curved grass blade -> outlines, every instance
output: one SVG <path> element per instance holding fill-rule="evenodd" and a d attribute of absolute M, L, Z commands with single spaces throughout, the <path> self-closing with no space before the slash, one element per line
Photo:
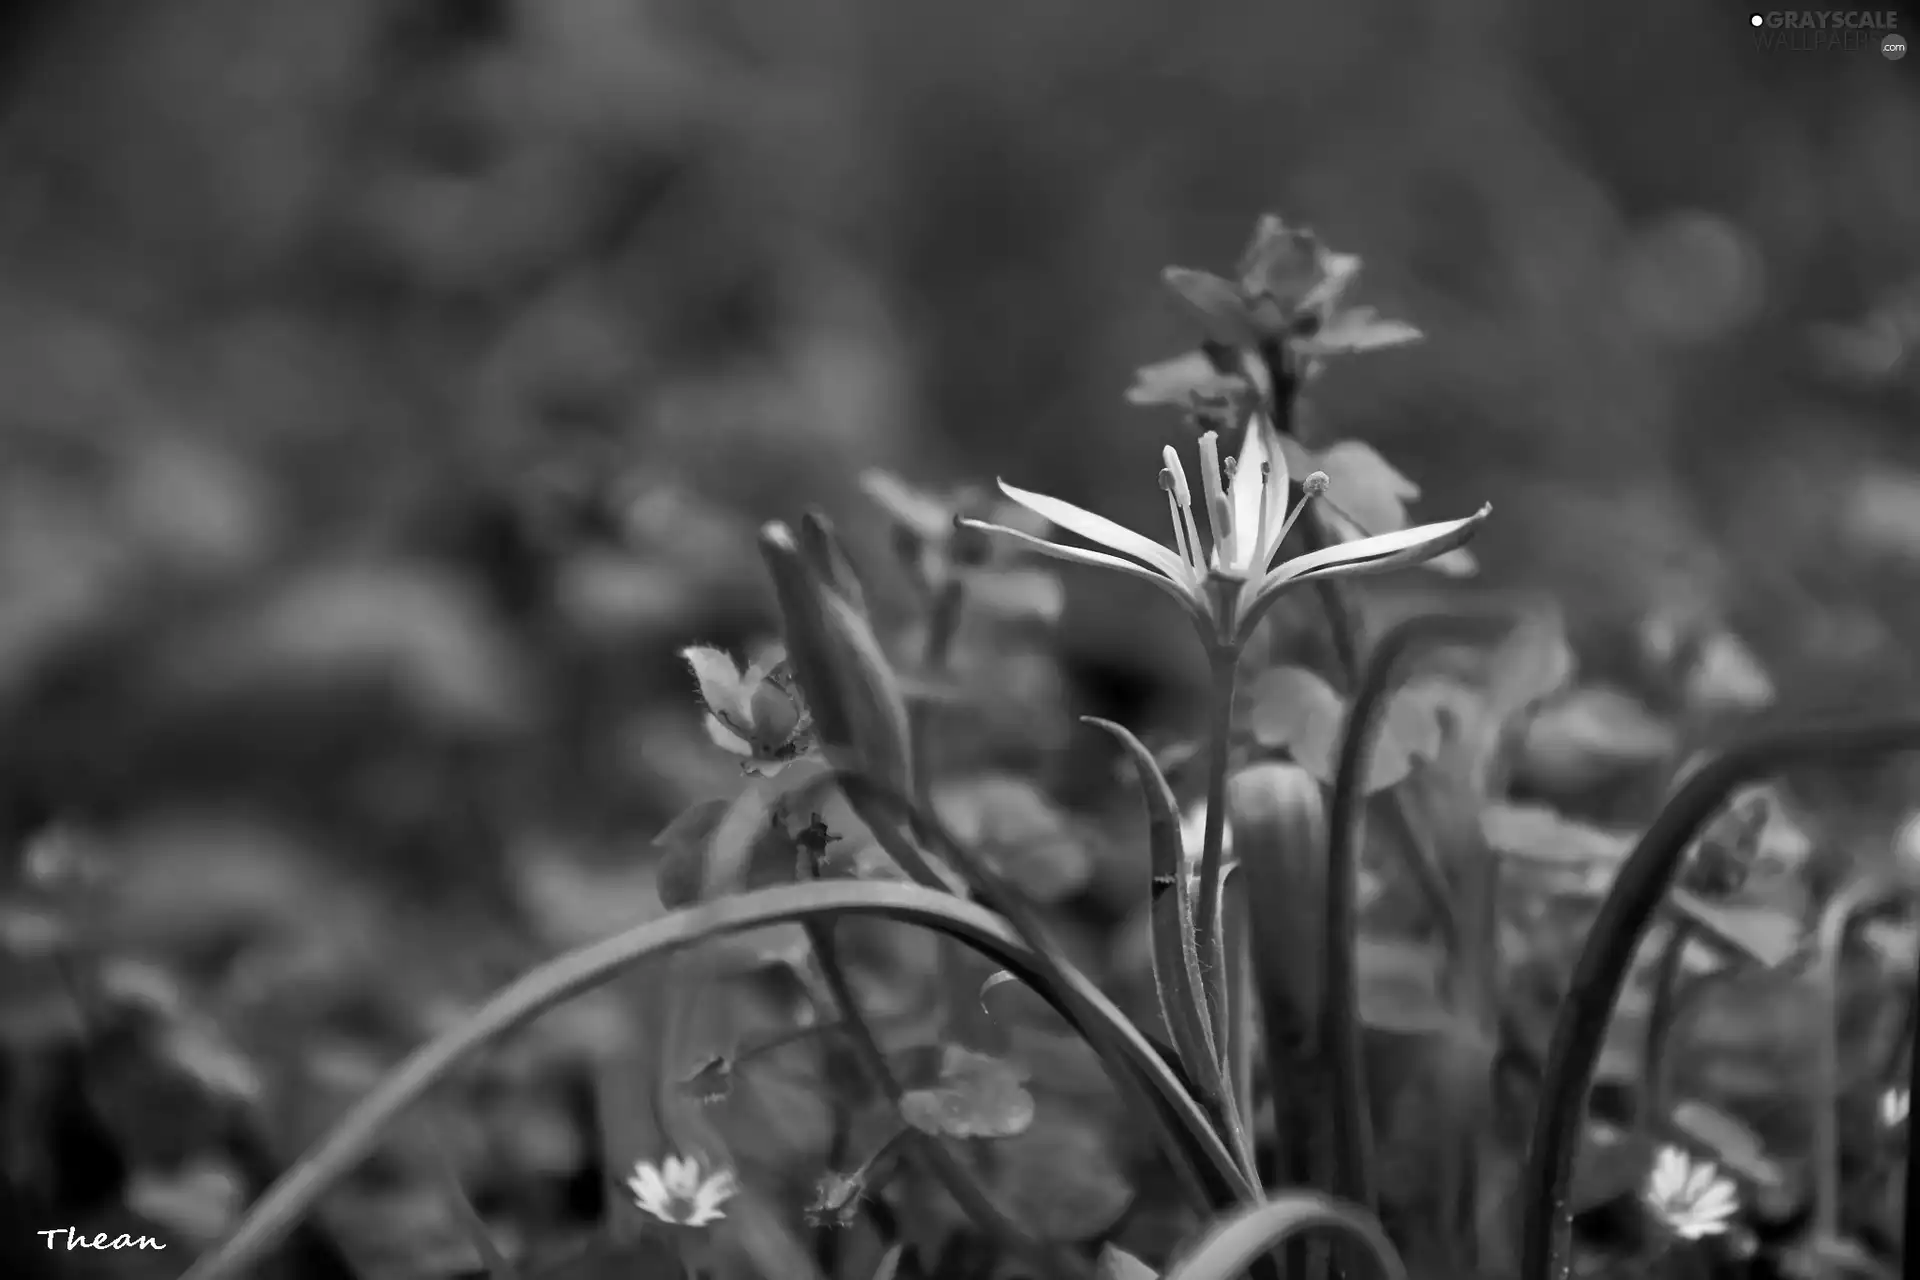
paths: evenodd
<path fill-rule="evenodd" d="M 1377 1203 L 1361 1024 L 1358 1008 L 1356 889 L 1365 781 L 1399 674 L 1418 646 L 1449 640 L 1484 638 L 1491 620 L 1475 615 L 1435 615 L 1410 619 L 1389 630 L 1374 648 L 1363 669 L 1341 730 L 1330 806 L 1325 899 L 1326 948 L 1323 996 L 1319 1003 L 1319 1043 L 1328 1060 L 1327 1074 L 1336 1092 L 1332 1114 L 1337 1192 L 1372 1212 Z M 1421 877 L 1432 869 L 1417 864 L 1413 870 Z M 1446 899 L 1443 881 L 1438 896 Z"/>
<path fill-rule="evenodd" d="M 1169 891 L 1176 905 L 1174 912 L 1151 911 L 1151 962 L 1160 1008 L 1184 1069 L 1201 1086 L 1210 1105 L 1221 1105 L 1219 1060 L 1212 1034 L 1195 945 L 1194 912 L 1186 870 L 1180 813 L 1172 791 L 1147 748 L 1124 726 L 1097 717 L 1083 717 L 1083 721 L 1110 734 L 1124 749 L 1134 765 L 1147 811 L 1151 878 L 1150 899 Z"/>
<path fill-rule="evenodd" d="M 1044 923 L 1023 896 L 954 836 L 938 815 L 918 805 L 912 798 L 871 779 L 844 773 L 839 778 L 843 791 L 875 809 L 904 811 L 915 830 L 934 845 L 966 879 L 984 904 L 1003 917 L 1026 948 L 1033 971 L 1041 977 L 1035 988 L 1061 1011 L 1105 1060 L 1126 1060 L 1132 1048 L 1110 1040 L 1110 1030 L 1094 1009 L 1077 1006 L 1084 981 L 1049 941 Z M 1219 1135 L 1226 1133 L 1244 1150 L 1251 1150 L 1233 1112 L 1198 1101 L 1190 1080 L 1181 1082 L 1185 1101 L 1209 1121 L 1194 1137 L 1206 1144 L 1205 1158 L 1197 1165 L 1191 1164 L 1177 1142 L 1167 1142 L 1168 1155 L 1193 1189 L 1217 1203 L 1252 1200 L 1257 1195 L 1251 1173 L 1236 1165 Z M 1234 1176 L 1225 1183 L 1209 1182 L 1211 1169 L 1234 1168 Z M 1142 1045 L 1149 1044 L 1129 1022 L 1125 1029 Z M 1153 1098 L 1139 1099 L 1151 1107 Z"/>
<path fill-rule="evenodd" d="M 1611 1018 L 1636 953 L 1680 869 L 1691 843 L 1737 789 L 1799 764 L 1826 763 L 1920 749 L 1920 715 L 1822 725 L 1758 736 L 1733 746 L 1698 768 L 1661 811 L 1617 874 L 1589 932 L 1554 1029 L 1519 1194 L 1520 1210 L 1520 1274 L 1532 1280 L 1564 1280 L 1569 1275 L 1570 1187 L 1573 1161 L 1585 1121 L 1587 1097 Z M 1909 1182 L 1909 1209 L 1916 1204 Z"/>
<path fill-rule="evenodd" d="M 1239 1210 L 1220 1221 L 1184 1260 L 1166 1270 L 1160 1280 L 1232 1280 L 1257 1260 L 1311 1230 L 1335 1233 L 1358 1245 L 1382 1280 L 1407 1280 L 1407 1269 L 1376 1218 L 1369 1212 L 1318 1193 L 1292 1192 Z"/>
<path fill-rule="evenodd" d="M 845 881 L 768 888 L 677 912 L 560 955 L 505 987 L 457 1025 L 411 1054 L 336 1124 L 329 1134 L 268 1189 L 224 1242 L 195 1262 L 182 1280 L 217 1280 L 244 1275 L 303 1219 L 324 1195 L 383 1141 L 395 1119 L 483 1047 L 570 998 L 603 984 L 639 962 L 719 936 L 783 923 L 848 915 L 883 917 L 930 928 L 970 945 L 1032 985 L 1083 1033 L 1119 1050 L 1103 1057 L 1109 1069 L 1121 1071 L 1153 1101 L 1156 1118 L 1177 1161 L 1202 1164 L 1215 1204 L 1245 1194 L 1240 1176 L 1196 1103 L 1151 1046 L 1091 982 L 1072 969 L 1060 969 L 1062 986 L 1053 988 L 1031 953 L 998 915 L 939 891 L 906 884 Z"/>
<path fill-rule="evenodd" d="M 1822 1019 L 1815 1035 L 1817 1049 L 1811 1103 L 1814 1141 L 1813 1164 L 1813 1231 L 1816 1242 L 1841 1240 L 1841 1187 L 1838 1112 L 1842 1092 L 1840 1042 L 1840 966 L 1845 943 L 1853 925 L 1863 915 L 1899 902 L 1904 896 L 1897 882 L 1886 874 L 1869 874 L 1844 885 L 1823 908 L 1817 926 L 1815 971 Z"/>

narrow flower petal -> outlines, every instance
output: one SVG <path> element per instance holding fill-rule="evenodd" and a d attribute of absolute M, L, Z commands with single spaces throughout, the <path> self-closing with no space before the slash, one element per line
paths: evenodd
<path fill-rule="evenodd" d="M 968 520 L 963 522 L 967 527 L 1014 539 L 1049 557 L 1067 562 L 1119 571 L 1149 583 L 1175 597 L 1191 610 L 1204 607 L 1204 600 L 1190 572 L 1177 562 L 1179 577 L 1175 579 L 1129 560 L 1099 552 L 1061 545 L 1008 527 L 977 521 Z"/>
<path fill-rule="evenodd" d="M 1468 518 L 1434 523 L 1345 543 L 1297 557 L 1276 568 L 1262 586 L 1307 580 L 1324 576 L 1377 572 L 1423 561 L 1465 544 L 1492 510 L 1489 504 Z"/>
<path fill-rule="evenodd" d="M 1249 421 L 1232 484 L 1235 525 L 1240 537 L 1238 561 L 1233 568 L 1258 575 L 1265 572 L 1277 547 L 1279 534 L 1284 524 L 1289 491 L 1289 469 L 1281 451 L 1271 447 L 1267 437 L 1272 429 L 1262 416 L 1254 415 Z"/>
<path fill-rule="evenodd" d="M 1489 504 L 1465 519 L 1426 525 L 1329 547 L 1291 559 L 1259 579 L 1250 579 L 1242 594 L 1241 616 L 1245 627 L 1253 626 L 1281 591 L 1292 584 L 1319 578 L 1377 573 L 1425 561 L 1462 545 L 1471 538 L 1492 510 Z"/>
<path fill-rule="evenodd" d="M 637 1207 L 657 1217 L 665 1217 L 670 1196 L 659 1171 L 650 1163 L 641 1162 L 636 1165 L 633 1175 L 627 1181 L 628 1188 L 635 1201 Z"/>
<path fill-rule="evenodd" d="M 1008 498 L 1063 529 L 1140 561 L 1178 581 L 1186 576 L 1184 563 L 1175 552 L 1113 521 L 1061 500 L 1014 487 L 1001 480 L 999 487 Z M 999 526 L 976 526 L 995 529 Z"/>

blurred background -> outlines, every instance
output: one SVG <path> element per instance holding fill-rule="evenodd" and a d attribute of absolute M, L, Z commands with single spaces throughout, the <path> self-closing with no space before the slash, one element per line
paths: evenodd
<path fill-rule="evenodd" d="M 1424 345 L 1340 363 L 1317 386 L 1308 440 L 1368 439 L 1423 487 L 1417 519 L 1496 508 L 1477 550 L 1488 587 L 1551 591 L 1573 612 L 1592 662 L 1660 610 L 1710 616 L 1755 650 L 1790 703 L 1885 697 L 1920 686 L 1920 101 L 1914 60 L 1754 49 L 1743 9 L 1695 0 L 1581 6 L 1376 0 L 444 0 L 14 0 L 0 7 L 0 828 L 17 851 L 50 820 L 115 874 L 105 925 L 136 944 L 214 954 L 264 934 L 282 970 L 351 963 L 483 991 L 543 947 L 608 925 L 558 871 L 536 889 L 545 942 L 473 923 L 528 912 L 527 866 L 624 865 L 681 806 L 738 774 L 701 750 L 679 645 L 742 645 L 768 625 L 754 527 L 817 501 L 871 544 L 881 529 L 853 481 L 871 463 L 930 484 L 1004 476 L 1157 530 L 1156 455 L 1178 418 L 1122 402 L 1132 369 L 1192 345 L 1157 277 L 1163 264 L 1228 268 L 1263 210 L 1305 223 L 1367 264 L 1355 297 L 1425 329 Z M 1063 700 L 1141 710 L 1181 677 L 1178 624 L 1125 588 L 1069 577 Z M 54 1037 L 51 1005 L 20 995 L 9 1034 Z"/>

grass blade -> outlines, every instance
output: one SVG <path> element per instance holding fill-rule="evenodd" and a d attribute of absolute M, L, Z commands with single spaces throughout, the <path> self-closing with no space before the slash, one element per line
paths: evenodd
<path fill-rule="evenodd" d="M 929 928 L 966 943 L 1028 982 L 1097 1045 L 1117 1047 L 1104 1061 L 1153 1101 L 1152 1115 L 1176 1163 L 1201 1164 L 1216 1204 L 1245 1194 L 1242 1178 L 1195 1101 L 1142 1035 L 1082 974 L 1055 966 L 1063 985 L 1054 987 L 1006 922 L 980 907 L 920 886 L 849 881 L 770 888 L 676 912 L 563 954 L 505 987 L 457 1025 L 408 1056 L 263 1195 L 225 1241 L 195 1262 L 182 1280 L 217 1280 L 246 1275 L 269 1250 L 297 1226 L 331 1188 L 380 1145 L 398 1118 L 477 1051 L 568 999 L 588 991 L 650 957 L 671 953 L 717 936 L 779 924 L 849 915 L 888 918 Z"/>
<path fill-rule="evenodd" d="M 1083 717 L 1083 721 L 1108 733 L 1121 745 L 1134 765 L 1147 811 L 1151 878 L 1150 898 L 1163 890 L 1174 895 L 1175 912 L 1151 911 L 1151 962 L 1160 1008 L 1183 1066 L 1203 1090 L 1207 1103 L 1217 1107 L 1221 1102 L 1219 1058 L 1214 1044 L 1195 944 L 1194 912 L 1186 869 L 1180 812 L 1172 791 L 1149 750 L 1124 726 L 1097 717 Z"/>
<path fill-rule="evenodd" d="M 1532 1280 L 1565 1280 L 1572 1266 L 1566 1245 L 1571 1225 L 1569 1194 L 1573 1162 L 1585 1121 L 1587 1097 L 1611 1018 L 1636 953 L 1677 876 L 1691 843 L 1736 789 L 1796 765 L 1839 761 L 1920 749 L 1920 716 L 1814 726 L 1759 736 L 1733 746 L 1699 767 L 1656 817 L 1620 870 L 1592 925 L 1572 977 L 1565 1004 L 1553 1032 L 1525 1168 L 1520 1186 L 1520 1274 Z"/>
<path fill-rule="evenodd" d="M 1160 1280 L 1232 1280 L 1257 1260 L 1304 1233 L 1315 1231 L 1335 1233 L 1360 1247 L 1356 1251 L 1369 1259 L 1381 1280 L 1407 1280 L 1406 1268 L 1375 1216 L 1364 1210 L 1315 1192 L 1289 1193 L 1237 1211 L 1221 1220 L 1186 1258 L 1168 1269 Z"/>

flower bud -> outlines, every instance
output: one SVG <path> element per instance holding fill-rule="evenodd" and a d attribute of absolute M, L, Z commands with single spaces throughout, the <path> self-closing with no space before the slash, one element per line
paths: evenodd
<path fill-rule="evenodd" d="M 760 543 L 778 599 L 791 667 L 813 717 L 820 741 L 838 758 L 835 763 L 855 768 L 882 785 L 910 795 L 911 773 L 907 714 L 899 686 L 857 601 L 844 594 L 841 583 L 823 580 L 822 569 L 837 573 L 845 567 L 830 547 L 824 522 L 815 522 L 810 554 L 804 554 L 791 529 L 777 522 L 763 528 Z"/>
<path fill-rule="evenodd" d="M 761 681 L 751 694 L 749 706 L 756 742 L 784 746 L 792 740 L 801 720 L 801 710 L 794 696 L 777 680 L 770 678 Z"/>
<path fill-rule="evenodd" d="M 1236 855 L 1246 887 L 1249 931 L 1269 1034 L 1278 1033 L 1305 1052 L 1311 1045 L 1320 1005 L 1326 934 L 1325 905 L 1327 821 L 1321 784 L 1299 764 L 1269 761 L 1245 767 L 1228 780 L 1227 801 Z"/>

